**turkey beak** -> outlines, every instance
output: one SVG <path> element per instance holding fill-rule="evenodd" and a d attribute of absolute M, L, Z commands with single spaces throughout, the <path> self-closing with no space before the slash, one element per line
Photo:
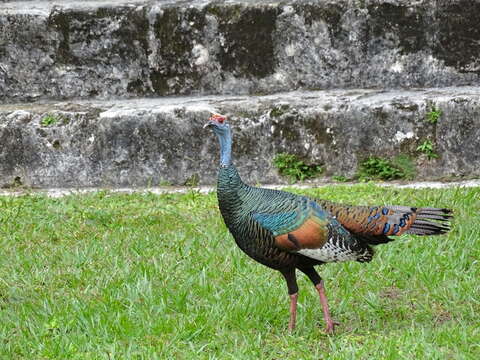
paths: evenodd
<path fill-rule="evenodd" d="M 213 126 L 216 124 L 211 120 L 209 120 L 203 127 L 205 129 Z"/>

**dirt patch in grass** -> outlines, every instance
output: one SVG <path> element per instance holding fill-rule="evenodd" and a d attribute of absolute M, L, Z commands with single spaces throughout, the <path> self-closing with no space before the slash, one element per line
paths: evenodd
<path fill-rule="evenodd" d="M 442 310 L 438 312 L 435 317 L 435 324 L 438 326 L 448 321 L 451 321 L 453 318 L 451 313 L 445 310 Z"/>
<path fill-rule="evenodd" d="M 387 288 L 382 291 L 379 296 L 383 298 L 386 298 L 394 300 L 399 299 L 402 295 L 402 291 L 398 288 L 394 286 Z"/>

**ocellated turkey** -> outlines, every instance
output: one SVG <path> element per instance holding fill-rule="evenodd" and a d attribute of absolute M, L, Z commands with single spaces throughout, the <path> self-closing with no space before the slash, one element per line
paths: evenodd
<path fill-rule="evenodd" d="M 225 223 L 241 250 L 260 263 L 281 272 L 286 281 L 290 298 L 290 311 L 289 330 L 295 329 L 298 291 L 296 276 L 296 269 L 307 275 L 318 292 L 328 333 L 333 332 L 336 323 L 331 318 L 325 292 L 323 281 L 313 266 L 331 262 L 351 261 L 366 262 L 371 261 L 374 253 L 372 246 L 393 241 L 392 237 L 404 234 L 427 235 L 441 235 L 449 230 L 451 210 L 442 208 L 399 206 L 349 206 L 281 191 L 249 186 L 243 182 L 231 160 L 232 138 L 231 129 L 224 116 L 214 113 L 205 125 L 217 135 L 220 145 L 220 166 L 218 176 L 217 192 L 219 207 Z"/>

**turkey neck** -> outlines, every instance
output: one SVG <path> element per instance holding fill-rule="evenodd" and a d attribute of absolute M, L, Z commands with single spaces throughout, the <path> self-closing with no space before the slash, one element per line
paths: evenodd
<path fill-rule="evenodd" d="M 231 132 L 230 127 L 227 127 L 224 131 L 218 132 L 216 132 L 220 145 L 220 166 L 223 167 L 227 167 L 232 164 L 231 163 L 232 136 Z"/>
<path fill-rule="evenodd" d="M 235 167 L 232 163 L 231 155 L 232 143 L 232 136 L 230 128 L 228 128 L 224 131 L 216 133 L 220 144 L 220 167 L 218 175 L 217 192 L 220 210 L 227 226 L 231 231 L 235 231 L 234 227 L 236 220 L 239 220 L 243 206 L 242 195 L 248 187 L 241 179 Z"/>
<path fill-rule="evenodd" d="M 221 166 L 218 173 L 217 194 L 219 208 L 225 223 L 235 239 L 236 242 L 242 250 L 245 250 L 243 242 L 241 241 L 242 237 L 240 236 L 243 230 L 244 222 L 242 221 L 244 216 L 249 213 L 249 202 L 245 201 L 245 197 L 249 192 L 249 186 L 243 183 L 234 165 L 230 164 L 229 166 Z"/>

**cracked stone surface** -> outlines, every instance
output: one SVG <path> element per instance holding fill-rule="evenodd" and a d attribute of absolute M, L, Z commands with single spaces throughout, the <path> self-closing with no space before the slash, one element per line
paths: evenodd
<path fill-rule="evenodd" d="M 319 91 L 298 91 L 262 96 L 221 96 L 148 98 L 125 100 L 87 100 L 0 105 L 0 187 L 23 185 L 38 187 L 156 186 L 168 183 L 181 185 L 196 178 L 201 185 L 215 183 L 218 161 L 218 141 L 211 132 L 202 128 L 212 110 L 229 116 L 234 132 L 234 150 L 235 162 L 244 179 L 251 183 L 285 183 L 271 163 L 273 158 L 279 151 L 292 153 L 312 164 L 324 165 L 326 175 L 353 175 L 360 161 L 370 155 L 385 157 L 407 154 L 415 160 L 419 179 L 480 176 L 480 87 L 457 87 L 453 88 L 432 88 L 424 90 L 382 91 L 363 89 Z M 439 157 L 430 161 L 415 149 L 426 139 L 431 141 Z M 442 112 L 436 124 L 426 121 L 426 114 L 434 107 Z"/>
<path fill-rule="evenodd" d="M 121 1 L 0 1 L 0 102 L 52 99 L 96 98 L 101 99 L 180 95 L 234 94 L 270 94 L 281 91 L 344 88 L 400 88 L 480 85 L 480 28 L 478 24 L 480 2 L 468 0 L 425 1 L 385 0 L 268 1 Z"/>

